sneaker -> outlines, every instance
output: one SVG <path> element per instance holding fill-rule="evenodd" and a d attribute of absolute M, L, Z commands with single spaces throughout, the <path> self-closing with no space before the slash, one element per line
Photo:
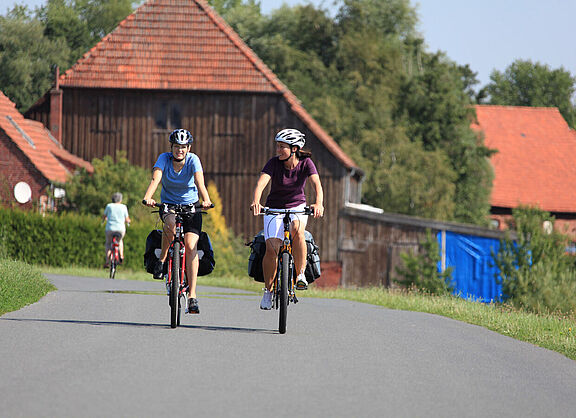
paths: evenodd
<path fill-rule="evenodd" d="M 192 314 L 199 314 L 199 309 L 198 302 L 196 298 L 187 298 L 187 307 L 185 311 L 185 313 Z"/>
<path fill-rule="evenodd" d="M 298 275 L 296 283 L 296 289 L 299 290 L 306 290 L 308 287 L 308 283 L 305 277 L 305 275 L 304 273 L 300 273 L 302 274 Z"/>
<path fill-rule="evenodd" d="M 260 309 L 265 310 L 271 310 L 272 306 L 272 294 L 268 289 L 264 289 L 264 293 L 261 301 L 260 308 Z"/>
<path fill-rule="evenodd" d="M 162 261 L 158 260 L 154 267 L 153 278 L 157 280 L 161 280 L 163 277 L 164 264 Z"/>

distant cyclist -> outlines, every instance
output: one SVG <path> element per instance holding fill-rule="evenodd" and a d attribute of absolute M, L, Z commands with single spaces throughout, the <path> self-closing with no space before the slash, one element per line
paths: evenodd
<path fill-rule="evenodd" d="M 119 236 L 119 249 L 120 265 L 123 261 L 124 257 L 124 251 L 123 240 L 126 230 L 125 224 L 129 225 L 131 221 L 128 212 L 126 205 L 122 204 L 123 195 L 118 192 L 113 194 L 111 198 L 112 202 L 107 204 L 104 211 L 103 219 L 106 223 L 105 232 L 106 242 L 105 240 L 106 256 L 105 268 L 108 268 L 112 249 L 112 238 L 115 234 Z"/>
<path fill-rule="evenodd" d="M 276 147 L 276 156 L 269 160 L 262 170 L 253 194 L 253 201 L 250 207 L 254 215 L 259 215 L 262 206 L 260 202 L 264 188 L 270 183 L 270 192 L 267 198 L 265 206 L 274 209 L 289 209 L 302 210 L 306 205 L 305 186 L 308 178 L 315 189 L 315 203 L 309 206 L 313 209 L 314 218 L 322 217 L 324 213 L 323 200 L 323 190 L 317 170 L 311 159 L 311 153 L 301 150 L 305 144 L 305 135 L 296 129 L 283 129 L 275 135 Z M 283 239 L 283 215 L 265 215 L 264 220 L 264 233 L 266 241 L 266 251 L 263 261 L 263 271 L 265 282 L 265 287 L 260 306 L 261 309 L 269 310 L 272 306 L 271 293 L 272 284 L 277 267 L 277 255 Z M 297 274 L 296 290 L 307 290 L 308 284 L 304 273 L 306 267 L 307 251 L 305 239 L 305 230 L 307 222 L 307 215 L 291 215 L 292 222 L 291 227 L 292 242 L 295 267 Z"/>
<path fill-rule="evenodd" d="M 198 202 L 200 193 L 203 207 L 208 208 L 212 204 L 204 181 L 203 170 L 199 157 L 190 151 L 193 138 L 190 132 L 184 129 L 176 129 L 169 135 L 170 152 L 160 154 L 153 168 L 152 179 L 143 199 L 146 201 L 147 206 L 153 207 L 156 202 L 152 197 L 160 183 L 162 184 L 161 199 L 162 203 L 167 205 L 167 212 L 161 207 L 160 216 L 164 224 L 160 260 L 154 271 L 154 277 L 158 279 L 162 276 L 169 247 L 175 233 L 175 214 L 170 212 L 171 205 L 191 205 Z M 184 239 L 186 250 L 186 264 L 185 269 L 189 284 L 188 291 L 188 305 L 185 310 L 189 313 L 199 313 L 199 309 L 196 292 L 196 286 L 199 261 L 197 250 L 197 245 L 202 228 L 202 216 L 199 212 L 189 216 L 183 218 Z"/>

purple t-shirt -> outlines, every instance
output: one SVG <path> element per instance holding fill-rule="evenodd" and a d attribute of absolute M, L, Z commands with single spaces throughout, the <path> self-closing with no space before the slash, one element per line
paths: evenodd
<path fill-rule="evenodd" d="M 261 172 L 271 176 L 271 189 L 266 201 L 266 206 L 277 209 L 283 209 L 292 208 L 306 203 L 306 198 L 304 190 L 307 178 L 314 174 L 318 174 L 316 167 L 310 158 L 301 159 L 295 168 L 291 170 L 286 169 L 283 162 L 277 157 L 273 157 L 266 164 Z"/>

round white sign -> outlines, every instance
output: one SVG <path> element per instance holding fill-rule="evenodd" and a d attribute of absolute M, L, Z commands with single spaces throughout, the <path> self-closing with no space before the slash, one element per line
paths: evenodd
<path fill-rule="evenodd" d="M 22 204 L 29 202 L 31 200 L 32 192 L 30 186 L 25 182 L 18 182 L 14 187 L 14 196 L 17 201 L 18 202 Z"/>

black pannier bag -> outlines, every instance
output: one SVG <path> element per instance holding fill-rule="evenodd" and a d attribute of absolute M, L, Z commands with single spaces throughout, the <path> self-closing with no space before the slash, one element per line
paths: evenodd
<path fill-rule="evenodd" d="M 266 245 L 263 231 L 260 231 L 249 245 L 251 249 L 248 264 L 248 272 L 249 276 L 254 278 L 255 281 L 260 282 L 264 282 L 262 266 L 262 260 L 266 251 Z M 319 248 L 316 244 L 312 235 L 309 231 L 305 231 L 305 236 L 307 248 L 307 263 L 305 271 L 306 278 L 309 284 L 313 282 L 320 277 L 321 273 L 319 252 Z"/>
<path fill-rule="evenodd" d="M 202 276 L 210 274 L 214 270 L 215 262 L 213 248 L 209 237 L 206 232 L 202 231 L 199 238 L 197 249 L 198 250 L 199 262 L 198 276 Z M 160 255 L 161 250 L 162 234 L 162 230 L 153 230 L 148 234 L 146 241 L 146 250 L 144 256 L 144 265 L 147 272 L 151 274 L 154 274 L 154 269 Z"/>
<path fill-rule="evenodd" d="M 199 240 L 197 245 L 197 249 L 199 260 L 198 276 L 202 276 L 210 274 L 213 270 L 215 266 L 215 261 L 213 248 L 209 237 L 206 232 L 202 231 L 200 234 Z"/>
<path fill-rule="evenodd" d="M 162 234 L 162 230 L 152 230 L 148 235 L 146 239 L 146 248 L 144 256 L 144 266 L 147 272 L 151 274 L 154 274 L 154 269 L 160 255 L 161 250 Z"/>

